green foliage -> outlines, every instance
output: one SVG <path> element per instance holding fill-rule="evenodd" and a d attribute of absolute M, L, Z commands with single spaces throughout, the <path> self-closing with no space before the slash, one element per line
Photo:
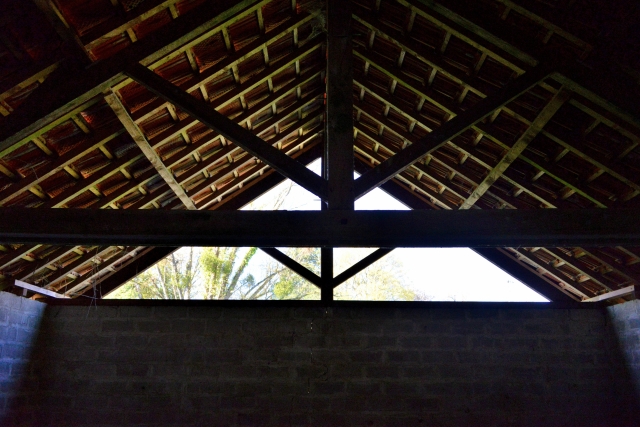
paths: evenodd
<path fill-rule="evenodd" d="M 340 300 L 361 300 L 384 301 L 412 301 L 426 298 L 403 285 L 402 263 L 390 253 L 339 286 L 334 291 L 334 298 Z M 342 270 L 356 262 L 363 257 L 359 250 L 352 249 L 340 259 Z"/>
<path fill-rule="evenodd" d="M 198 260 L 194 256 L 194 247 L 187 251 L 175 252 L 162 260 L 150 269 L 142 273 L 108 296 L 111 298 L 163 299 L 191 299 L 199 272 L 198 267 Z"/>
<path fill-rule="evenodd" d="M 287 268 L 282 268 L 273 287 L 273 299 L 288 299 L 292 300 L 309 299 L 320 299 L 320 292 L 318 288 Z M 311 271 L 319 275 L 320 269 L 320 250 L 316 248 L 290 248 L 285 252 L 288 256 L 307 268 Z"/>
<path fill-rule="evenodd" d="M 252 288 L 256 286 L 253 277 L 246 277 L 241 282 L 240 280 L 250 261 L 256 253 L 257 248 L 250 248 L 244 256 L 240 259 L 240 263 L 236 268 L 236 264 L 239 256 L 238 252 L 239 248 L 219 247 L 203 249 L 200 259 L 204 277 L 204 299 L 229 299 L 237 289 L 239 284 L 243 287 L 247 287 Z"/>

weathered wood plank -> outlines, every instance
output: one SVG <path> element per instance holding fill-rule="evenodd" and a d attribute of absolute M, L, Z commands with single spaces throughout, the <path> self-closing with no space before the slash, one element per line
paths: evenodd
<path fill-rule="evenodd" d="M 196 206 L 180 184 L 177 181 L 173 174 L 162 161 L 141 130 L 129 115 L 126 109 L 116 95 L 112 93 L 106 96 L 105 99 L 127 131 L 143 153 L 158 172 L 159 174 L 183 203 L 187 209 L 195 210 Z"/>
<path fill-rule="evenodd" d="M 502 176 L 505 171 L 520 155 L 527 147 L 532 140 L 541 132 L 543 128 L 561 107 L 570 98 L 570 92 L 561 89 L 541 111 L 536 118 L 501 160 L 489 173 L 460 207 L 460 209 L 468 209 L 472 207 L 478 199 L 483 196 L 496 180 Z"/>

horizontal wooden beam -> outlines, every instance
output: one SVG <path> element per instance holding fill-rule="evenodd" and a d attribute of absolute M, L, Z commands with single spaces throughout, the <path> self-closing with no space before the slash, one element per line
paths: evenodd
<path fill-rule="evenodd" d="M 640 209 L 512 210 L 410 211 L 246 211 L 235 212 L 201 211 L 126 210 L 48 209 L 4 208 L 0 210 L 0 241 L 4 243 L 33 243 L 69 245 L 231 246 L 290 247 L 521 247 L 640 246 Z"/>
<path fill-rule="evenodd" d="M 298 162 L 249 131 L 218 112 L 209 104 L 192 96 L 180 88 L 165 80 L 142 65 L 134 64 L 125 71 L 127 75 L 157 95 L 166 100 L 230 140 L 280 173 L 324 200 L 327 196 L 327 185 L 326 181 Z"/>
<path fill-rule="evenodd" d="M 633 285 L 624 288 L 609 292 L 584 300 L 582 302 L 597 302 L 604 301 L 615 298 L 619 298 L 630 295 L 634 295 L 637 300 L 640 295 L 640 286 Z"/>

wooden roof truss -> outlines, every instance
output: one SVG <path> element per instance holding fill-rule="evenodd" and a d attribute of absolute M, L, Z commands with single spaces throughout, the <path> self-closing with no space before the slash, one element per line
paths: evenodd
<path fill-rule="evenodd" d="M 531 235 L 516 235 L 498 227 L 488 228 L 500 243 L 481 243 L 476 251 L 551 299 L 592 299 L 611 291 L 626 298 L 624 290 L 640 281 L 638 230 L 627 214 L 592 212 L 596 209 L 636 208 L 640 187 L 638 179 L 640 127 L 638 108 L 630 99 L 630 71 L 603 67 L 603 40 L 575 31 L 549 11 L 506 0 L 484 0 L 471 5 L 457 0 L 443 4 L 419 0 L 296 1 L 270 0 L 257 1 L 149 0 L 130 10 L 127 2 L 93 2 L 100 20 L 88 23 L 63 0 L 33 0 L 60 39 L 59 49 L 27 64 L 0 82 L 0 201 L 5 216 L 35 206 L 47 218 L 44 208 L 179 210 L 236 210 L 285 178 L 293 180 L 322 199 L 325 218 L 342 215 L 348 223 L 355 200 L 378 186 L 414 209 L 470 211 L 463 224 L 443 225 L 453 237 L 479 218 L 479 210 L 517 210 L 505 216 Z M 24 231 L 10 217 L 0 228 L 0 281 L 7 287 L 16 279 L 62 294 L 74 296 L 106 293 L 188 241 L 177 239 L 152 249 L 135 239 L 114 242 L 80 224 L 84 238 L 64 240 L 56 222 Z M 271 247 L 263 250 L 319 287 L 324 301 L 331 301 L 333 288 L 392 250 L 384 247 L 335 278 L 332 269 L 332 247 L 341 244 L 339 227 L 326 226 L 329 237 L 322 245 L 322 269 L 319 277 Z M 541 223 L 529 229 L 525 213 L 535 209 L 558 209 L 553 228 Z M 399 213 L 384 218 L 400 238 L 386 245 L 407 245 Z M 322 157 L 323 177 L 315 176 L 303 164 Z M 18 62 L 20 51 L 6 35 L 0 40 Z M 589 229 L 560 236 L 560 232 L 591 220 Z M 352 217 L 366 225 L 381 220 L 379 214 Z M 460 245 L 478 244 L 482 226 Z M 309 237 L 320 227 L 309 223 Z M 362 177 L 353 181 L 353 164 Z M 106 215 L 105 225 L 118 225 Z M 285 212 L 271 221 L 285 221 Z M 430 245 L 426 230 L 422 245 Z"/>

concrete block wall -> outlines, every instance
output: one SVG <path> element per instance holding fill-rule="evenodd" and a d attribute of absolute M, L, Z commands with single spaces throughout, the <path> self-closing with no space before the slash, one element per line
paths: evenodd
<path fill-rule="evenodd" d="M 3 425 L 102 426 L 427 426 L 617 426 L 632 425 L 624 416 L 627 406 L 617 398 L 621 386 L 615 382 L 622 365 L 608 334 L 607 319 L 604 310 L 549 309 L 543 304 L 447 308 L 434 304 L 419 309 L 347 307 L 319 308 L 148 306 L 48 307 L 28 372 L 29 376 Z"/>
<path fill-rule="evenodd" d="M 3 417 L 9 410 L 9 406 L 16 404 L 16 399 L 19 399 L 18 393 L 29 369 L 30 356 L 38 336 L 39 326 L 46 307 L 45 304 L 13 295 L 5 292 L 0 292 L 0 425 L 3 425 Z"/>
<path fill-rule="evenodd" d="M 616 338 L 621 352 L 624 358 L 627 374 L 633 383 L 636 396 L 640 396 L 640 300 L 636 300 L 612 306 L 607 308 L 607 312 L 610 319 L 611 326 Z M 640 408 L 640 404 L 637 404 L 636 410 Z"/>

